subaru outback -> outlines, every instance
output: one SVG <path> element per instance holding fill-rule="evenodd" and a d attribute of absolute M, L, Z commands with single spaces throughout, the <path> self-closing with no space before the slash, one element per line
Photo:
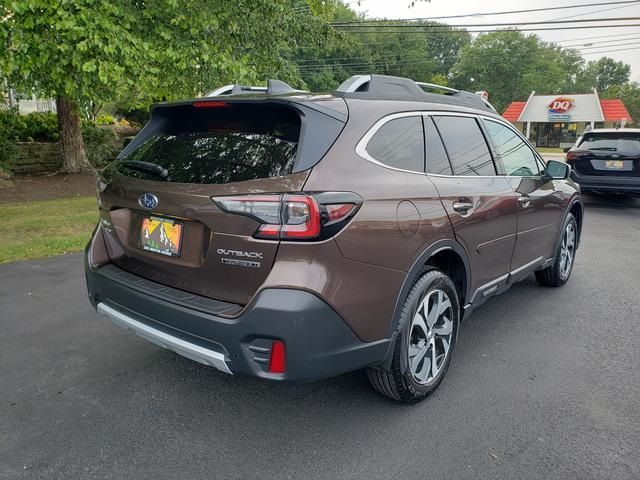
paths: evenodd
<path fill-rule="evenodd" d="M 575 145 L 567 151 L 566 162 L 572 166 L 571 178 L 580 185 L 583 192 L 604 193 L 640 194 L 640 129 L 625 128 L 621 129 L 594 129 L 584 132 L 577 140 Z"/>
<path fill-rule="evenodd" d="M 462 319 L 487 300 L 534 272 L 541 285 L 560 286 L 569 279 L 579 243 L 583 214 L 579 188 L 570 178 L 570 167 L 561 162 L 544 162 L 529 143 L 479 95 L 395 77 L 370 75 L 351 77 L 333 93 L 320 95 L 294 91 L 281 81 L 270 81 L 267 90 L 154 105 L 150 121 L 112 164 L 101 172 L 97 183 L 100 220 L 86 250 L 86 277 L 89 299 L 98 312 L 152 342 L 229 374 L 245 374 L 277 382 L 308 382 L 364 368 L 374 389 L 391 398 L 408 404 L 423 399 L 438 387 L 449 367 Z"/>

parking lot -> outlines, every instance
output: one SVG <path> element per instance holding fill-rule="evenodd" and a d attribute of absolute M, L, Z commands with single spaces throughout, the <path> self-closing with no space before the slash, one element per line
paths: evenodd
<path fill-rule="evenodd" d="M 120 479 L 231 478 L 312 478 L 341 479 L 361 478 L 532 479 L 640 479 L 640 199 L 587 196 L 584 234 L 572 278 L 563 289 L 540 288 L 532 277 L 478 309 L 463 327 L 451 369 L 440 389 L 429 400 L 414 406 L 398 405 L 374 393 L 360 371 L 311 385 L 284 386 L 223 374 L 161 349 L 99 318 L 86 301 L 81 254 L 0 265 L 0 478 Z"/>

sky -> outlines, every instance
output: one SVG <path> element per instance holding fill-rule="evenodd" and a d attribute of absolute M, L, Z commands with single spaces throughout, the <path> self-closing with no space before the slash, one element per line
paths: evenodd
<path fill-rule="evenodd" d="M 608 3 L 606 0 L 540 0 L 532 1 L 510 0 L 433 0 L 429 2 L 405 0 L 349 0 L 345 2 L 353 9 L 370 17 L 395 19 L 416 18 L 495 12 L 575 5 Z M 625 27 L 621 28 L 582 29 L 565 31 L 561 30 L 536 32 L 543 40 L 581 49 L 586 60 L 595 60 L 603 56 L 608 56 L 631 65 L 631 80 L 640 81 L 640 27 Z M 601 5 L 541 12 L 492 16 L 477 16 L 462 18 L 437 20 L 451 24 L 474 24 L 524 22 L 565 19 L 570 20 L 624 17 L 640 17 L 640 1 L 631 4 Z M 599 51 L 625 49 L 636 49 L 598 54 Z M 640 24 L 640 20 L 614 23 L 633 23 Z M 583 44 L 593 42 L 590 47 Z"/>

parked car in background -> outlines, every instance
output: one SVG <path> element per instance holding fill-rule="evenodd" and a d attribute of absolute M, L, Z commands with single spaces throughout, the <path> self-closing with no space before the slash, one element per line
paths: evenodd
<path fill-rule="evenodd" d="M 309 382 L 366 367 L 372 387 L 394 400 L 410 403 L 423 399 L 438 387 L 450 364 L 461 321 L 486 300 L 534 272 L 541 285 L 562 286 L 570 277 L 579 243 L 583 213 L 579 189 L 569 177 L 569 167 L 560 161 L 544 163 L 533 147 L 479 95 L 395 77 L 364 75 L 350 78 L 329 96 L 298 92 L 272 80 L 265 92 L 219 96 L 154 106 L 150 122 L 110 166 L 101 172 L 98 180 L 100 220 L 86 251 L 86 275 L 89 299 L 99 312 L 155 343 L 227 373 L 251 375 L 272 381 Z"/>
<path fill-rule="evenodd" d="M 593 129 L 582 134 L 577 140 L 575 145 L 567 151 L 566 161 L 572 168 L 571 178 L 580 185 L 583 192 L 640 194 L 640 129 L 623 128 L 621 129 Z"/>

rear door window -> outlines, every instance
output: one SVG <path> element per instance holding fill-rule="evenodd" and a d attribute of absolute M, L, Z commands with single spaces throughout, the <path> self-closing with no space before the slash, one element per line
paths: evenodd
<path fill-rule="evenodd" d="M 283 176 L 291 173 L 296 159 L 300 134 L 301 120 L 297 112 L 289 108 L 275 105 L 226 105 L 218 108 L 196 108 L 191 106 L 175 109 L 160 129 L 136 149 L 123 158 L 124 162 L 118 162 L 117 168 L 120 173 L 134 177 L 158 180 L 157 176 L 126 166 L 127 161 L 149 162 L 167 168 L 171 181 L 183 183 L 216 184 Z"/>
<path fill-rule="evenodd" d="M 427 164 L 427 172 L 432 174 L 445 175 L 452 175 L 452 169 L 448 157 L 441 139 L 431 118 L 429 117 L 424 117 L 425 127 L 425 132 Z"/>
<path fill-rule="evenodd" d="M 497 153 L 500 157 L 504 166 L 506 175 L 513 176 L 537 176 L 540 174 L 539 165 L 535 155 L 531 149 L 518 135 L 505 125 L 495 121 L 485 120 L 484 123 Z"/>
<path fill-rule="evenodd" d="M 447 116 L 434 116 L 433 120 L 440 134 L 449 157 L 455 175 L 466 176 L 496 176 L 496 170 L 487 144 L 483 134 L 475 118 L 469 117 Z"/>
<path fill-rule="evenodd" d="M 366 145 L 366 151 L 368 155 L 377 161 L 390 167 L 424 173 L 424 143 L 422 119 L 420 115 L 396 118 L 388 121 L 377 130 Z"/>
<path fill-rule="evenodd" d="M 588 150 L 596 153 L 600 152 L 605 153 L 614 153 L 627 156 L 640 156 L 640 133 L 619 131 L 620 132 L 601 132 L 585 133 L 579 147 L 580 150 Z"/>

